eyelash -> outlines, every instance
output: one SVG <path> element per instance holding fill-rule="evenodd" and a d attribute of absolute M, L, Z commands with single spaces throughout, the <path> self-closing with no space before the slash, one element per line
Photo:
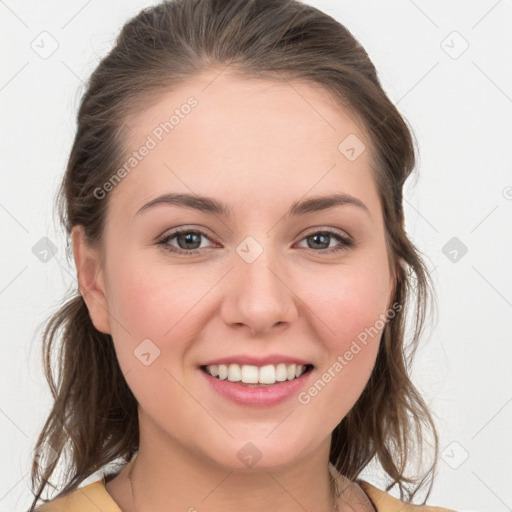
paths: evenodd
<path fill-rule="evenodd" d="M 202 249 L 189 250 L 177 248 L 168 245 L 168 242 L 181 234 L 188 233 L 198 234 L 210 240 L 210 238 L 207 234 L 200 230 L 192 229 L 179 229 L 163 236 L 157 241 L 157 245 L 161 245 L 164 250 L 171 253 L 182 255 L 197 255 Z M 341 243 L 341 246 L 327 249 L 321 249 L 319 250 L 309 249 L 315 252 L 319 252 L 323 254 L 328 254 L 337 253 L 348 249 L 354 246 L 353 240 L 337 231 L 329 229 L 314 231 L 308 234 L 299 241 L 301 241 L 311 236 L 322 234 L 331 236 Z"/>

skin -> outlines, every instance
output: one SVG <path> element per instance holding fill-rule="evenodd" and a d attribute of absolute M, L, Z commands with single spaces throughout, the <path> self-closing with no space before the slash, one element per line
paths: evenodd
<path fill-rule="evenodd" d="M 126 469 L 107 484 L 106 489 L 124 511 L 184 511 L 194 507 L 202 512 L 276 509 L 285 512 L 309 510 L 332 511 L 333 502 L 327 469 L 331 432 L 353 406 L 368 381 L 376 359 L 381 330 L 306 406 L 295 396 L 278 405 L 261 409 L 237 405 L 212 391 L 198 366 L 211 359 L 236 354 L 281 354 L 299 357 L 315 365 L 306 385 L 306 390 L 343 355 L 360 332 L 373 325 L 390 307 L 394 278 L 390 271 L 381 206 L 371 169 L 370 143 L 363 128 L 318 85 L 239 78 L 231 74 L 208 71 L 161 97 L 127 121 L 131 133 L 126 142 L 127 151 L 135 151 L 158 124 L 192 95 L 199 103 L 103 200 L 109 200 L 103 247 L 88 247 L 79 226 L 73 228 L 73 247 L 81 290 L 96 329 L 112 335 L 119 363 L 139 404 L 140 446 L 133 473 L 137 508 L 133 504 Z M 162 204 L 137 215 L 139 208 L 163 192 L 195 193 L 229 203 L 232 217 L 215 216 L 187 208 Z M 336 192 L 350 194 L 365 204 L 367 209 L 348 204 L 298 217 L 283 216 L 294 201 Z M 166 242 L 177 250 L 201 246 L 195 256 L 170 253 L 157 243 L 159 237 L 184 224 L 207 235 L 188 242 L 175 238 Z M 368 148 L 355 160 L 350 162 L 337 148 L 349 134 L 355 134 Z M 142 341 L 149 338 L 160 349 L 160 355 L 147 367 L 133 354 Z M 260 256 L 249 264 L 235 250 L 250 235 L 264 248 Z M 262 458 L 251 468 L 244 467 L 236 453 L 249 441 L 258 448 Z M 345 496 L 355 510 L 372 510 L 360 487 L 353 483 Z M 348 248 L 333 237 L 315 242 L 311 235 L 330 228 L 349 236 L 355 244 Z M 325 247 L 342 247 L 338 253 L 325 254 Z"/>

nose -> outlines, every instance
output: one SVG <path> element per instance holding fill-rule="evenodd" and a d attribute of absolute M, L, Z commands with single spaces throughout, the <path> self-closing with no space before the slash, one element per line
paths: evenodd
<path fill-rule="evenodd" d="M 276 329 L 284 329 L 297 319 L 298 313 L 297 305 L 298 297 L 294 290 L 290 279 L 282 264 L 279 264 L 275 257 L 271 257 L 268 251 L 264 251 L 255 261 L 249 263 L 238 257 L 235 262 L 235 267 L 230 274 L 221 311 L 224 322 L 231 327 L 241 328 L 245 326 L 253 336 L 262 336 L 270 333 Z"/>

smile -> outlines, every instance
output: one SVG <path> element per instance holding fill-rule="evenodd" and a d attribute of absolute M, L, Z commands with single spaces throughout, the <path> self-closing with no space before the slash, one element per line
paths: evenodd
<path fill-rule="evenodd" d="M 313 373 L 314 366 L 310 364 L 285 363 L 257 365 L 230 363 L 224 363 L 203 365 L 198 368 L 205 379 L 208 386 L 218 395 L 240 406 L 259 407 L 266 408 L 276 406 L 291 399 L 307 386 Z"/>
<path fill-rule="evenodd" d="M 228 364 L 215 364 L 202 366 L 201 369 L 214 378 L 227 381 L 255 386 L 266 386 L 287 381 L 291 381 L 300 377 L 310 369 L 313 365 L 289 364 L 282 363 L 276 364 L 268 364 L 263 366 L 249 365 L 240 365 L 236 363 L 230 363 Z"/>

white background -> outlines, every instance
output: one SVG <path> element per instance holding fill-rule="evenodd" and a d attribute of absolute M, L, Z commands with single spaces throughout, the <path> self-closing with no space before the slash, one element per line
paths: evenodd
<path fill-rule="evenodd" d="M 442 456 L 430 503 L 460 510 L 503 511 L 512 509 L 512 371 L 512 273 L 509 259 L 512 245 L 512 159 L 512 99 L 511 40 L 512 2 L 508 0 L 441 1 L 411 0 L 364 1 L 312 0 L 308 1 L 345 24 L 366 49 L 378 70 L 383 87 L 413 128 L 420 150 L 419 179 L 407 187 L 406 204 L 408 232 L 425 257 L 437 287 L 438 319 L 419 350 L 412 377 L 432 408 L 440 431 Z M 42 322 L 61 305 L 65 293 L 76 285 L 74 268 L 66 258 L 66 241 L 53 215 L 53 198 L 62 175 L 74 134 L 76 113 L 84 82 L 109 49 L 125 20 L 155 2 L 79 0 L 37 2 L 2 0 L 0 4 L 0 31 L 2 54 L 0 78 L 2 186 L 0 190 L 1 256 L 0 293 L 2 336 L 0 423 L 0 511 L 26 510 L 31 500 L 28 477 L 32 450 L 52 401 L 43 374 L 40 353 Z M 31 250 L 42 237 L 47 237 L 58 247 L 56 255 L 44 264 Z M 442 252 L 444 245 L 456 236 L 469 250 L 454 263 Z M 32 48 L 46 36 L 46 49 L 51 41 L 45 31 L 59 44 L 55 52 L 44 60 Z M 379 483 L 379 479 L 370 475 L 367 479 Z"/>

